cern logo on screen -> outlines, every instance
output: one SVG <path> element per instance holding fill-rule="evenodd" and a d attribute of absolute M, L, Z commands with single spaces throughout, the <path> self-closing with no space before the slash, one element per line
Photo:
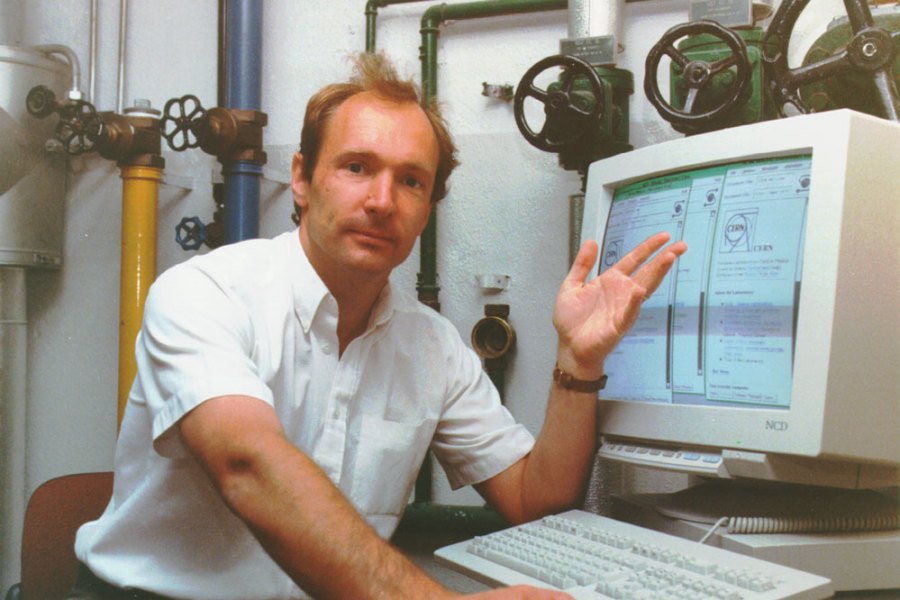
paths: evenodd
<path fill-rule="evenodd" d="M 612 240 L 608 241 L 605 248 L 600 266 L 601 270 L 613 266 L 619 259 L 621 257 L 623 241 L 619 239 L 617 240 Z"/>
<path fill-rule="evenodd" d="M 738 211 L 730 212 L 726 217 L 721 239 L 720 252 L 725 253 L 747 252 L 751 251 L 756 222 L 758 214 L 758 210 L 742 210 Z"/>

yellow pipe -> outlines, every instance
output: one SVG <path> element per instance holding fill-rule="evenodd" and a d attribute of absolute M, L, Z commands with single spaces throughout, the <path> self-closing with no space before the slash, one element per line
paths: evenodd
<path fill-rule="evenodd" d="M 129 391 L 136 373 L 136 367 L 134 347 L 136 337 L 141 325 L 144 304 L 150 285 L 156 279 L 157 235 L 157 209 L 159 184 L 162 174 L 161 168 L 141 166 L 124 166 L 121 170 L 123 185 L 122 240 L 120 284 L 120 320 L 118 394 L 118 425 L 121 426 Z"/>

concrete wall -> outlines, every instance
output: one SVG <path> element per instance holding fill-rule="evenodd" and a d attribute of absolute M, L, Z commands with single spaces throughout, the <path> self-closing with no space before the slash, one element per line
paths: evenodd
<path fill-rule="evenodd" d="M 516 129 L 511 104 L 481 96 L 482 82 L 515 85 L 529 66 L 558 50 L 558 40 L 568 35 L 565 10 L 538 14 L 457 22 L 441 28 L 438 93 L 461 151 L 462 165 L 451 180 L 452 194 L 439 206 L 439 267 L 443 311 L 467 338 L 487 303 L 509 303 L 518 341 L 507 384 L 508 405 L 515 416 L 537 434 L 541 426 L 556 342 L 550 319 L 555 290 L 568 269 L 568 196 L 580 189 L 578 177 L 557 167 L 556 157 L 529 146 Z M 95 156 L 70 160 L 68 192 L 60 201 L 66 213 L 65 262 L 61 271 L 29 273 L 28 425 L 26 454 L 28 494 L 44 480 L 67 473 L 111 469 L 116 433 L 116 397 L 121 183 L 116 165 Z M 262 188 L 262 234 L 268 236 L 290 228 L 291 195 L 282 182 L 299 137 L 299 126 L 306 100 L 319 86 L 347 75 L 346 55 L 364 49 L 364 0 L 265 1 L 263 109 L 270 116 L 264 139 L 271 159 Z M 160 109 L 168 99 L 192 92 L 208 107 L 216 105 L 216 1 L 132 0 L 130 4 L 124 106 L 141 97 Z M 645 54 L 668 27 L 687 20 L 686 1 L 650 0 L 625 5 L 624 51 L 618 65 L 635 73 L 637 91 L 631 102 L 631 142 L 638 147 L 676 136 L 640 92 Z M 89 0 L 2 0 L 0 43 L 28 45 L 55 43 L 71 46 L 81 58 L 86 89 L 89 51 Z M 220 169 L 215 161 L 196 150 L 181 154 L 165 152 L 167 181 L 161 188 L 159 207 L 159 271 L 190 257 L 174 243 L 174 227 L 184 215 L 197 215 L 209 222 L 213 208 L 210 185 Z M 394 58 L 402 72 L 419 77 L 419 18 L 430 2 L 382 8 L 378 23 L 378 46 Z M 119 1 L 100 0 L 96 107 L 110 111 L 116 106 Z M 508 291 L 489 295 L 475 285 L 478 274 L 503 274 L 511 277 Z M 631 475 L 625 479 L 632 489 L 659 489 L 683 484 L 682 480 Z M 478 502 L 473 492 L 451 493 L 439 477 L 436 500 L 447 503 Z M 418 250 L 396 274 L 402 284 L 414 289 Z M 819 1 L 835 8 L 817 14 L 843 14 L 838 0 Z M 824 25 L 820 16 L 817 24 L 800 26 L 820 33 Z"/>

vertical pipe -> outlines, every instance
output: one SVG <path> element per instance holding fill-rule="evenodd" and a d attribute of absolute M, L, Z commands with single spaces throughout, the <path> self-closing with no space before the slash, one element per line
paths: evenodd
<path fill-rule="evenodd" d="M 121 423 L 130 388 L 136 374 L 134 343 L 141 325 L 144 303 L 150 286 L 156 277 L 157 210 L 159 185 L 163 170 L 155 167 L 125 166 L 120 170 L 123 181 L 122 200 L 123 204 L 121 236 L 122 247 L 121 254 L 119 365 L 118 386 L 118 423 Z"/>
<path fill-rule="evenodd" d="M 421 20 L 421 68 L 424 99 L 426 103 L 435 102 L 437 97 L 437 41 L 440 25 L 449 20 L 459 20 L 510 15 L 563 9 L 567 8 L 567 0 L 489 0 L 448 5 L 448 4 L 435 5 L 426 10 Z M 436 260 L 437 234 L 436 211 L 432 211 L 431 219 L 422 234 L 420 244 L 420 269 L 417 288 L 420 301 L 439 310 L 439 290 Z"/>
<path fill-rule="evenodd" d="M 90 58 L 89 75 L 88 96 L 87 100 L 96 106 L 96 74 L 97 52 L 98 18 L 98 0 L 91 0 L 90 11 Z"/>
<path fill-rule="evenodd" d="M 128 0 L 120 0 L 120 21 L 119 25 L 118 60 L 118 83 L 116 111 L 117 114 L 122 114 L 124 109 L 125 63 L 126 65 L 126 45 Z"/>
<path fill-rule="evenodd" d="M 26 485 L 26 410 L 27 326 L 25 268 L 0 266 L 0 469 L 0 480 L 3 484 L 0 488 L 0 554 L 3 558 L 0 571 L 0 590 L 19 580 L 20 572 L 20 546 L 27 494 Z"/>
<path fill-rule="evenodd" d="M 225 32 L 225 107 L 234 109 L 261 110 L 262 16 L 263 0 L 226 0 L 224 24 Z M 225 244 L 258 237 L 259 228 L 259 206 L 262 165 L 254 161 L 223 161 L 223 173 L 225 181 Z"/>
<path fill-rule="evenodd" d="M 367 0 L 365 11 L 366 19 L 366 52 L 371 53 L 375 51 L 376 41 L 376 24 L 378 9 L 380 7 L 385 7 L 391 5 L 424 1 L 422 0 Z"/>
<path fill-rule="evenodd" d="M 506 15 L 567 8 L 567 0 L 494 0 L 490 1 L 435 5 L 426 10 L 421 20 L 421 64 L 422 86 L 425 104 L 437 101 L 437 40 L 441 23 L 453 19 L 457 20 Z M 437 211 L 433 210 L 429 221 L 420 238 L 420 269 L 417 286 L 419 301 L 440 311 L 437 266 Z M 426 458 L 415 485 L 415 502 L 426 502 L 431 501 L 432 461 Z"/>

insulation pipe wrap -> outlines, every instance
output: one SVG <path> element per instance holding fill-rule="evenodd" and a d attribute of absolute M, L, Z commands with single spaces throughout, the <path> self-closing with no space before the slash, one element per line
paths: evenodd
<path fill-rule="evenodd" d="M 0 488 L 0 548 L 7 564 L 2 565 L 7 579 L 19 573 L 19 552 L 27 494 L 26 483 L 26 427 L 27 320 L 25 279 L 26 269 L 19 267 L 0 267 L 0 467 L 3 471 L 0 475 L 4 483 Z"/>

